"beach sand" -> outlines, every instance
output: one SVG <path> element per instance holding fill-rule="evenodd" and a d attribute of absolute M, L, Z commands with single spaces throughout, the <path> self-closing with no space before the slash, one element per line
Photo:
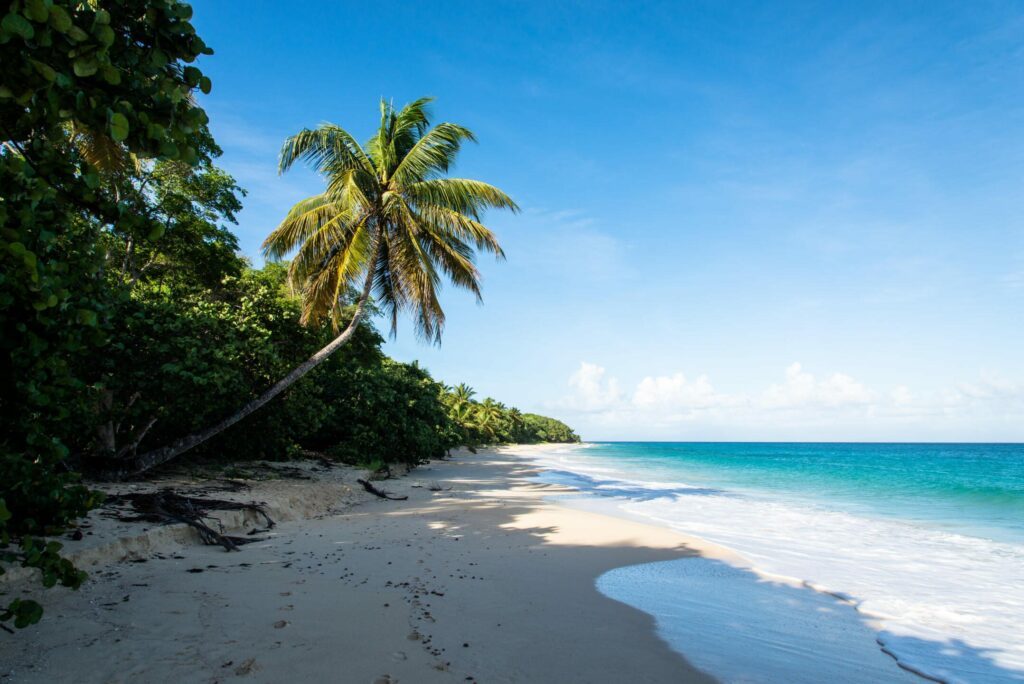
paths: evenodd
<path fill-rule="evenodd" d="M 240 553 L 186 543 L 189 532 L 160 532 L 159 540 L 123 542 L 107 552 L 123 560 L 82 552 L 93 564 L 90 581 L 77 592 L 57 588 L 41 594 L 47 613 L 40 625 L 0 638 L 0 679 L 4 682 L 407 682 L 711 682 L 656 636 L 652 617 L 599 594 L 593 582 L 602 572 L 625 565 L 724 552 L 654 526 L 552 504 L 549 496 L 565 490 L 529 480 L 533 471 L 524 459 L 498 450 L 432 463 L 378 486 L 409 500 L 387 502 L 358 491 L 353 470 L 337 469 L 330 484 L 301 481 L 273 486 L 258 484 L 244 498 L 265 500 L 278 518 L 295 517 L 296 506 L 316 517 L 280 523 L 266 541 L 245 546 Z M 111 534 L 97 518 L 93 540 Z M 316 505 L 302 499 L 314 487 Z"/>

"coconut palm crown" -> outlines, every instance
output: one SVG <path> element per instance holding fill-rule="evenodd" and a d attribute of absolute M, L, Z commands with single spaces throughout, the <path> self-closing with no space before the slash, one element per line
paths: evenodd
<path fill-rule="evenodd" d="M 398 110 L 382 99 L 379 129 L 363 148 L 344 128 L 328 123 L 299 132 L 284 143 L 280 157 L 280 172 L 285 172 L 297 161 L 305 162 L 327 179 L 326 191 L 298 202 L 263 244 L 264 255 L 279 260 L 294 252 L 289 272 L 291 283 L 303 296 L 303 323 L 315 324 L 329 317 L 337 328 L 346 293 L 354 288 L 360 292 L 359 307 L 370 297 L 390 319 L 393 335 L 400 313 L 412 313 L 419 335 L 439 343 L 444 324 L 444 313 L 437 296 L 443 277 L 480 297 L 480 275 L 475 265 L 476 250 L 504 256 L 495 235 L 480 221 L 487 208 L 519 209 L 512 199 L 498 188 L 476 180 L 445 177 L 465 141 L 476 141 L 470 129 L 449 122 L 430 127 L 428 107 L 431 98 L 422 98 Z"/>

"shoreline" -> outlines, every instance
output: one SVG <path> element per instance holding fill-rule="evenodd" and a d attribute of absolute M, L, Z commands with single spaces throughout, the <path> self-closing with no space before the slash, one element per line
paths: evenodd
<path fill-rule="evenodd" d="M 718 488 L 691 484 L 685 474 L 659 470 L 644 477 L 644 461 L 631 453 L 595 454 L 595 459 L 575 458 L 569 449 L 554 449 L 535 458 L 544 471 L 541 479 L 577 488 L 580 494 L 561 503 L 673 529 L 683 534 L 700 534 L 742 556 L 740 563 L 730 560 L 727 567 L 699 567 L 701 563 L 664 564 L 653 569 L 623 568 L 599 579 L 602 592 L 657 617 L 659 633 L 699 667 L 727 681 L 883 681 L 1020 682 L 1021 671 L 1012 659 L 1020 649 L 1006 630 L 1007 615 L 1012 622 L 1014 593 L 992 606 L 983 599 L 973 606 L 964 606 L 963 593 L 922 563 L 926 557 L 935 568 L 962 567 L 961 543 L 972 538 L 903 521 L 852 515 L 819 508 L 807 508 Z M 723 628 L 723 616 L 759 604 L 750 615 L 773 633 L 773 642 L 740 627 Z M 710 639 L 696 638 L 680 625 L 680 616 L 713 632 L 718 621 L 718 637 L 748 643 L 731 654 Z M 793 662 L 783 663 L 773 679 L 764 674 L 778 650 L 791 649 Z M 965 567 L 979 582 L 994 573 L 983 556 Z M 919 606 L 946 619 L 937 626 L 908 612 Z M 894 552 L 889 539 L 911 538 L 906 553 Z M 1000 543 L 982 539 L 984 550 L 1002 550 Z M 847 676 L 838 664 L 860 665 Z M 878 529 L 900 528 L 882 540 Z M 615 464 L 615 456 L 630 464 L 625 470 Z M 830 620 L 812 619 L 816 613 L 834 615 Z M 736 601 L 734 595 L 745 595 L 747 604 Z M 698 591 L 710 598 L 691 600 Z M 926 592 L 940 592 L 931 601 Z"/>
<path fill-rule="evenodd" d="M 350 492 L 356 471 L 343 474 L 334 494 L 340 501 L 309 518 L 282 523 L 263 541 L 245 546 L 241 552 L 168 542 L 132 551 L 136 557 L 92 570 L 90 580 L 77 592 L 55 589 L 39 593 L 47 612 L 42 623 L 0 641 L 1 680 L 15 682 L 50 681 L 276 681 L 286 678 L 375 682 L 716 681 L 693 666 L 658 636 L 652 616 L 600 594 L 594 581 L 605 572 L 625 566 L 726 552 L 664 528 L 557 505 L 549 497 L 574 490 L 532 481 L 537 468 L 499 449 L 423 465 L 404 477 L 378 484 L 408 501 L 382 501 Z"/>

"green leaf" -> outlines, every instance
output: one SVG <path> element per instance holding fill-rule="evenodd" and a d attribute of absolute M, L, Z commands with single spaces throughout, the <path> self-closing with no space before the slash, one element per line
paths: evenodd
<path fill-rule="evenodd" d="M 190 48 L 197 54 L 213 54 L 213 51 L 207 47 L 204 41 L 198 36 L 192 36 L 190 42 Z"/>
<path fill-rule="evenodd" d="M 0 497 L 0 523 L 3 523 L 10 519 L 12 515 L 7 507 L 4 499 Z"/>
<path fill-rule="evenodd" d="M 25 0 L 24 14 L 34 21 L 41 23 L 47 21 L 49 14 L 46 4 L 44 0 Z"/>
<path fill-rule="evenodd" d="M 112 85 L 120 84 L 121 80 L 121 72 L 115 67 L 108 65 L 103 65 L 101 69 L 102 76 L 106 82 Z"/>
<path fill-rule="evenodd" d="M 79 323 L 92 327 L 96 327 L 98 320 L 96 311 L 85 309 L 79 309 L 76 314 L 77 319 Z"/>
<path fill-rule="evenodd" d="M 122 114 L 118 112 L 113 114 L 110 119 L 110 132 L 113 139 L 118 142 L 124 141 L 127 137 L 130 129 L 128 119 Z"/>
<path fill-rule="evenodd" d="M 98 69 L 98 64 L 94 56 L 83 56 L 74 60 L 73 65 L 73 70 L 76 76 L 81 77 L 86 77 L 94 75 Z"/>
<path fill-rule="evenodd" d="M 212 87 L 212 83 L 209 77 L 204 76 L 199 79 L 199 88 L 203 94 L 210 94 Z"/>
<path fill-rule="evenodd" d="M 34 29 L 29 21 L 24 17 L 19 14 L 13 13 L 8 13 L 0 23 L 0 27 L 6 31 L 20 36 L 25 40 L 31 39 L 34 35 Z"/>
<path fill-rule="evenodd" d="M 114 31 L 108 26 L 106 24 L 97 26 L 94 30 L 94 34 L 98 42 L 102 45 L 108 47 L 113 44 L 115 37 Z"/>
<path fill-rule="evenodd" d="M 42 607 L 37 602 L 28 600 L 16 600 L 11 604 L 15 617 L 14 625 L 20 629 L 39 622 L 43 612 Z"/>
<path fill-rule="evenodd" d="M 147 236 L 148 241 L 155 241 L 160 239 L 164 235 L 165 229 L 164 224 L 156 224 L 151 230 Z"/>
<path fill-rule="evenodd" d="M 49 24 L 57 31 L 61 33 L 65 33 L 72 28 L 72 22 L 70 17 L 64 8 L 54 5 L 49 8 Z"/>
<path fill-rule="evenodd" d="M 31 60 L 33 66 L 39 74 L 43 76 L 48 81 L 54 81 L 56 77 L 56 72 L 52 67 L 36 60 Z"/>
<path fill-rule="evenodd" d="M 170 159 L 176 159 L 179 153 L 176 145 L 168 140 L 161 143 L 160 154 L 164 157 Z"/>

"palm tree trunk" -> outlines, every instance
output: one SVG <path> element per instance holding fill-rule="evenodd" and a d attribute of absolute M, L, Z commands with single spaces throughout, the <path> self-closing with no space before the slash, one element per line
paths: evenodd
<path fill-rule="evenodd" d="M 138 474 L 167 462 L 216 435 L 240 421 L 266 404 L 324 361 L 339 348 L 349 341 L 355 332 L 365 312 L 365 306 L 369 298 L 375 274 L 376 255 L 371 261 L 369 270 L 351 322 L 340 334 L 324 347 L 259 396 L 255 398 L 229 417 L 206 429 L 179 439 L 167 446 L 136 456 L 127 467 L 120 468 L 109 474 L 116 479 Z"/>

